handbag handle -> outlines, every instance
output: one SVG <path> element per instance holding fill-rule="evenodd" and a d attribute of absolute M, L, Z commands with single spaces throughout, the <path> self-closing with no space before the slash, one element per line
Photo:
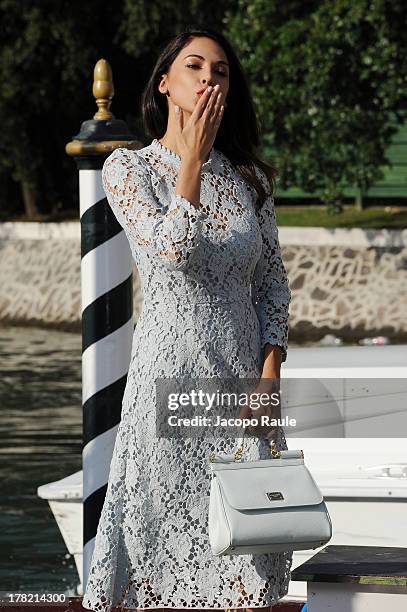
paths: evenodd
<path fill-rule="evenodd" d="M 244 447 L 245 441 L 244 437 L 247 430 L 247 427 L 243 426 L 242 444 L 237 449 L 234 453 L 234 456 L 236 460 L 240 460 L 242 457 L 244 451 Z M 273 457 L 277 458 L 281 458 L 281 453 L 278 449 L 274 441 L 271 444 L 270 451 Z"/>
<path fill-rule="evenodd" d="M 216 452 L 211 452 L 209 455 L 209 463 L 228 463 L 232 461 L 241 460 L 244 448 L 244 435 L 246 432 L 245 428 L 243 428 L 243 433 L 242 444 L 234 453 L 222 455 L 217 455 Z M 303 450 L 285 450 L 279 451 L 274 441 L 273 441 L 270 448 L 271 453 L 273 458 L 292 459 L 304 459 L 304 454 Z"/>

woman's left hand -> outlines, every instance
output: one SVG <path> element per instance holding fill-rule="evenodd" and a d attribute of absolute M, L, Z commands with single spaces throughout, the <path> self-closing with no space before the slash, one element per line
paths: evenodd
<path fill-rule="evenodd" d="M 261 420 L 262 416 L 266 416 L 270 419 L 276 419 L 281 417 L 280 390 L 280 378 L 262 378 L 254 390 L 250 394 L 249 403 L 241 408 L 239 414 L 239 418 L 256 418 L 259 424 L 248 427 L 249 432 L 260 438 L 269 437 L 275 430 L 277 426 L 262 424 Z"/>

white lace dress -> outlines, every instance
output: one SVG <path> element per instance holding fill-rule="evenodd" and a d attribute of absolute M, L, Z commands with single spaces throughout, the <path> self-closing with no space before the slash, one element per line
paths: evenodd
<path fill-rule="evenodd" d="M 111 208 L 126 233 L 139 273 L 144 300 L 134 333 L 132 352 L 105 500 L 100 519 L 83 604 L 86 609 L 108 612 L 115 606 L 133 609 L 176 608 L 221 609 L 271 606 L 287 593 L 292 560 L 291 551 L 271 554 L 214 556 L 210 550 L 207 525 L 210 481 L 208 458 L 210 452 L 229 453 L 235 450 L 239 441 L 237 437 L 192 438 L 157 438 L 156 433 L 155 381 L 157 377 L 260 378 L 265 343 L 281 345 L 286 360 L 290 292 L 278 240 L 273 197 L 269 195 L 259 212 L 254 209 L 255 192 L 236 171 L 223 153 L 214 148 L 202 168 L 200 210 L 174 191 L 181 158 L 154 138 L 151 144 L 137 151 L 118 148 L 105 161 L 102 173 L 103 184 Z M 270 456 L 269 441 L 248 436 L 245 458 L 251 460 Z M 274 439 L 279 449 L 288 448 L 281 428 Z M 266 175 L 256 166 L 256 171 L 268 192 Z"/>

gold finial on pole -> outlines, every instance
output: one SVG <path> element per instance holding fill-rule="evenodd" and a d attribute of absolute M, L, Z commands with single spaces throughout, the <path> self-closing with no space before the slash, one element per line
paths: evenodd
<path fill-rule="evenodd" d="M 98 109 L 93 118 L 83 122 L 79 132 L 65 147 L 67 154 L 77 158 L 78 168 L 94 168 L 97 163 L 101 167 L 106 156 L 119 147 L 131 149 L 138 149 L 144 147 L 143 143 L 135 139 L 135 135 L 131 134 L 125 121 L 117 119 L 109 109 L 114 95 L 114 89 L 111 66 L 106 59 L 99 59 L 95 66 L 93 73 L 93 86 L 92 90 Z"/>
<path fill-rule="evenodd" d="M 92 92 L 95 98 L 98 109 L 93 118 L 96 120 L 104 120 L 113 119 L 114 117 L 113 113 L 109 110 L 114 94 L 114 87 L 111 67 L 107 60 L 103 59 L 99 59 L 95 66 L 93 75 L 94 77 Z"/>

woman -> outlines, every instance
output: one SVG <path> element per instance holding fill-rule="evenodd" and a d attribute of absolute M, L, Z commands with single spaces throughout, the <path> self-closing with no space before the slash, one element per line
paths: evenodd
<path fill-rule="evenodd" d="M 104 163 L 102 178 L 109 204 L 127 236 L 138 268 L 144 301 L 134 334 L 132 353 L 105 501 L 101 515 L 83 605 L 87 609 L 108 612 L 116 604 L 128 609 L 195 609 L 268 608 L 287 592 L 293 553 L 214 557 L 209 547 L 207 521 L 211 474 L 207 467 L 210 451 L 229 453 L 236 449 L 236 436 L 173 437 L 161 438 L 156 435 L 156 379 L 253 378 L 264 392 L 280 374 L 281 362 L 286 360 L 290 292 L 279 246 L 270 181 L 275 173 L 253 152 L 260 139 L 250 94 L 238 59 L 225 37 L 210 30 L 189 30 L 176 36 L 161 53 L 143 96 L 143 116 L 147 131 L 154 137 L 151 144 L 137 151 L 117 148 Z M 248 436 L 246 460 L 270 457 L 270 439 Z M 272 438 L 279 449 L 287 449 L 283 430 L 277 427 Z M 239 415 L 253 415 L 249 405 L 243 407 Z"/>

